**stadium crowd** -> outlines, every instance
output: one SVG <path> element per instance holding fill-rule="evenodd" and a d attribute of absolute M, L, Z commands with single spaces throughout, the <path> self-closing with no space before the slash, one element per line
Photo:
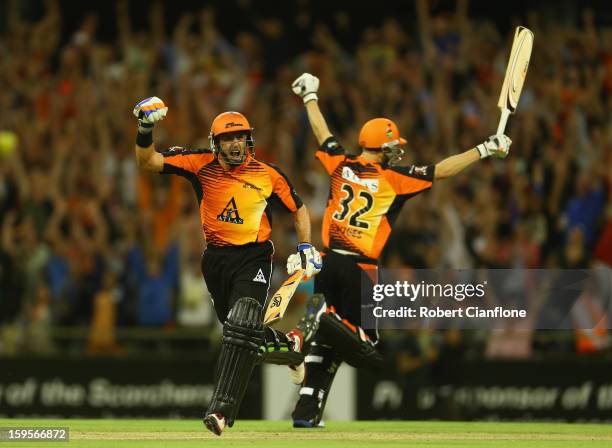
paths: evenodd
<path fill-rule="evenodd" d="M 515 26 L 503 33 L 491 22 L 467 17 L 468 1 L 457 1 L 455 10 L 432 15 L 424 1 L 417 1 L 401 20 L 392 16 L 356 34 L 349 14 L 339 10 L 322 22 L 310 14 L 307 1 L 297 2 L 292 16 L 258 15 L 253 1 L 236 2 L 236 34 L 224 35 L 217 26 L 218 12 L 213 7 L 183 14 L 171 30 L 167 25 L 162 1 L 150 2 L 147 26 L 135 30 L 127 1 L 116 1 L 116 34 L 111 41 L 98 38 L 99 16 L 88 14 L 77 29 L 66 30 L 58 0 L 46 0 L 44 17 L 34 21 L 21 18 L 16 0 L 4 4 L 5 24 L 0 40 L 0 304 L 0 326 L 72 325 L 111 326 L 211 325 L 212 317 L 198 263 L 204 246 L 190 184 L 179 178 L 139 174 L 133 148 L 136 125 L 130 111 L 138 100 L 155 94 L 169 105 L 168 117 L 155 131 L 157 146 L 204 147 L 212 118 L 223 110 L 241 110 L 255 128 L 256 157 L 282 166 L 312 213 L 316 247 L 322 246 L 318 231 L 327 197 L 328 181 L 313 156 L 315 145 L 301 101 L 290 92 L 291 81 L 305 70 L 321 78 L 321 105 L 338 140 L 357 151 L 357 133 L 365 120 L 377 116 L 393 117 L 409 144 L 405 163 L 429 164 L 471 147 L 493 133 L 498 119 L 497 101 Z M 508 133 L 514 141 L 509 159 L 488 161 L 410 201 L 399 219 L 381 264 L 388 267 L 530 267 L 586 268 L 601 262 L 612 266 L 612 30 L 596 27 L 593 11 L 585 10 L 577 23 L 561 25 L 530 11 L 526 23 L 536 35 L 531 67 L 517 114 L 511 118 Z M 278 216 L 273 237 L 276 245 L 276 276 L 282 278 L 287 255 L 293 251 L 292 223 Z"/>

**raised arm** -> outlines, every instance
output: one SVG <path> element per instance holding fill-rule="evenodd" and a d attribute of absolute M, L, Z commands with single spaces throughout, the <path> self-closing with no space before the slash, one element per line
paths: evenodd
<path fill-rule="evenodd" d="M 454 176 L 478 160 L 493 156 L 500 158 L 505 158 L 508 154 L 512 141 L 505 135 L 499 136 L 493 135 L 487 139 L 484 143 L 480 144 L 475 147 L 460 154 L 449 157 L 436 164 L 434 174 L 436 180 Z"/>
<path fill-rule="evenodd" d="M 323 116 L 318 104 L 318 100 L 312 100 L 305 104 L 308 116 L 309 122 L 318 144 L 321 145 L 332 135 Z"/>
<path fill-rule="evenodd" d="M 307 111 L 309 122 L 318 144 L 321 145 L 332 135 L 322 114 L 319 107 L 317 93 L 319 85 L 319 79 L 308 73 L 304 73 L 293 82 L 292 87 L 293 92 L 302 98 Z"/>
<path fill-rule="evenodd" d="M 164 118 L 167 112 L 167 108 L 161 99 L 154 97 L 150 97 L 138 103 L 133 110 L 134 115 L 138 118 L 138 130 L 135 147 L 135 153 L 138 166 L 142 169 L 154 172 L 161 172 L 163 168 L 163 156 L 155 150 L 152 134 L 154 124 Z"/>

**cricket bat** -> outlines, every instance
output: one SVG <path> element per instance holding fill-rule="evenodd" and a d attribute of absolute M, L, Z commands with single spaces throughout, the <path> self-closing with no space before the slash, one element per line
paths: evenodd
<path fill-rule="evenodd" d="M 515 35 L 505 76 L 498 103 L 498 106 L 501 110 L 501 115 L 496 134 L 501 135 L 504 133 L 509 116 L 516 111 L 528 68 L 532 51 L 534 37 L 533 32 L 524 27 L 520 26 L 516 28 Z"/>
<path fill-rule="evenodd" d="M 273 295 L 269 301 L 265 312 L 263 321 L 264 325 L 269 325 L 281 319 L 284 315 L 288 305 L 297 288 L 305 275 L 305 269 L 299 269 L 289 277 Z"/>

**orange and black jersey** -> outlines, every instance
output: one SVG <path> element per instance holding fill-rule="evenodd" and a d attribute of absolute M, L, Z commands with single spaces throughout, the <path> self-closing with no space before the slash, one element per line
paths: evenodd
<path fill-rule="evenodd" d="M 176 174 L 187 178 L 191 183 L 198 198 L 203 232 L 208 245 L 219 246 L 237 246 L 251 243 L 268 241 L 271 231 L 271 206 L 276 205 L 288 212 L 296 212 L 302 205 L 302 201 L 285 175 L 275 166 L 251 158 L 242 165 L 232 170 L 224 170 L 210 149 L 189 150 L 181 148 L 174 148 L 163 153 L 164 163 L 162 174 Z"/>
<path fill-rule="evenodd" d="M 329 137 L 316 152 L 316 156 L 331 177 L 330 194 L 323 221 L 322 235 L 324 246 L 330 249 L 339 249 L 355 253 L 373 260 L 379 257 L 389 237 L 395 220 L 404 202 L 415 195 L 430 188 L 433 182 L 435 166 L 391 167 L 387 165 L 368 161 L 360 156 L 348 156 L 333 136 Z"/>

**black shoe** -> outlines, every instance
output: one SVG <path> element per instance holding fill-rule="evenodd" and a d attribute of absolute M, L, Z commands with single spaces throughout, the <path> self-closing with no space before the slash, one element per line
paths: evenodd
<path fill-rule="evenodd" d="M 309 420 L 293 420 L 293 427 L 296 428 L 324 428 L 325 426 L 324 422 L 322 421 L 316 424 L 313 421 Z"/>
<path fill-rule="evenodd" d="M 305 313 L 296 326 L 304 336 L 304 344 L 308 345 L 318 330 L 320 317 L 324 314 L 327 308 L 324 295 L 319 293 L 311 296 L 308 300 L 305 306 Z"/>
<path fill-rule="evenodd" d="M 312 395 L 301 395 L 292 414 L 293 426 L 295 428 L 323 428 L 324 424 L 321 419 L 322 415 L 321 414 L 320 401 Z"/>

